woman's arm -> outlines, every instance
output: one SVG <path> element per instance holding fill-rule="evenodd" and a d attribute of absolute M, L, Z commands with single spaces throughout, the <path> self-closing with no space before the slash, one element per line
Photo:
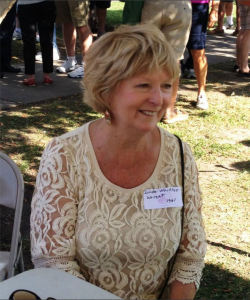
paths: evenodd
<path fill-rule="evenodd" d="M 184 220 L 182 238 L 180 245 L 169 281 L 170 295 L 170 299 L 194 299 L 195 291 L 198 289 L 204 265 L 204 258 L 206 251 L 206 238 L 204 230 L 201 212 L 201 193 L 198 181 L 198 171 L 191 151 L 188 145 L 184 143 L 185 178 Z"/>
<path fill-rule="evenodd" d="M 61 269 L 79 277 L 84 278 L 80 272 L 80 268 L 75 258 L 76 251 L 75 238 L 75 227 L 77 216 L 78 194 L 75 192 L 77 183 L 75 167 L 71 160 L 73 160 L 74 154 L 66 153 L 65 146 L 58 139 L 54 139 L 49 143 L 44 152 L 41 160 L 36 182 L 36 186 L 32 201 L 31 220 L 30 219 L 31 231 L 31 247 L 32 261 L 36 267 L 51 267 Z"/>
<path fill-rule="evenodd" d="M 172 282 L 169 287 L 169 291 L 168 298 L 166 299 L 173 300 L 190 300 L 194 299 L 196 292 L 195 284 L 194 283 L 188 284 L 184 284 L 176 280 Z"/>

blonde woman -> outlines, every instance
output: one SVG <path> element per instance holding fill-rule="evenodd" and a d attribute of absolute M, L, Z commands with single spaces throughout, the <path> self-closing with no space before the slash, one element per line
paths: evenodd
<path fill-rule="evenodd" d="M 201 210 L 201 197 L 198 181 L 198 173 L 191 151 L 187 144 L 183 143 L 185 183 L 184 217 L 182 220 L 182 179 L 180 150 L 177 138 L 157 125 L 163 116 L 171 98 L 173 80 L 179 75 L 179 69 L 172 49 L 159 29 L 151 25 L 122 26 L 112 33 L 107 33 L 98 39 L 90 48 L 86 55 L 85 92 L 84 98 L 89 105 L 104 116 L 62 136 L 53 139 L 46 148 L 42 157 L 34 195 L 32 202 L 31 227 L 32 256 L 35 267 L 50 267 L 62 269 L 107 290 L 124 299 L 165 299 L 168 285 L 170 299 L 193 299 L 200 282 L 206 248 L 205 235 L 202 223 Z M 171 274 L 167 282 L 170 260 L 178 250 Z"/>

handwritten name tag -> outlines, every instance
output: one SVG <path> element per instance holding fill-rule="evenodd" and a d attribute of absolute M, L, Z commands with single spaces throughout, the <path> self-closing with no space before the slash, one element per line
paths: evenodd
<path fill-rule="evenodd" d="M 182 197 L 181 187 L 171 187 L 167 188 L 153 189 L 148 189 L 144 191 L 144 196 L 143 194 L 144 200 L 144 209 L 156 209 L 172 207 L 181 207 L 183 206 Z"/>

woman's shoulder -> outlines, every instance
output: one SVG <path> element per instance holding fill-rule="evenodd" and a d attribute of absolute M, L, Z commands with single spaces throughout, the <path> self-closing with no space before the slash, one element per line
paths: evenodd
<path fill-rule="evenodd" d="M 87 143 L 87 139 L 86 139 L 89 122 L 73 130 L 63 134 L 50 140 L 46 147 L 46 150 L 50 149 L 57 152 L 65 152 L 67 148 L 72 150 L 71 151 L 74 149 L 78 149 L 83 147 L 83 145 Z"/>

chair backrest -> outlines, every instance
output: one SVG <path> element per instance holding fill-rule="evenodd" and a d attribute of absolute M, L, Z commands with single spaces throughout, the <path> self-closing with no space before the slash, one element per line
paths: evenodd
<path fill-rule="evenodd" d="M 4 153 L 0 151 L 0 204 L 7 207 L 14 209 L 15 213 L 12 234 L 11 243 L 9 264 L 8 269 L 8 278 L 14 276 L 14 267 L 17 256 L 18 245 L 20 237 L 20 228 L 22 213 L 24 193 L 24 186 L 23 177 L 19 169 L 12 159 Z"/>

